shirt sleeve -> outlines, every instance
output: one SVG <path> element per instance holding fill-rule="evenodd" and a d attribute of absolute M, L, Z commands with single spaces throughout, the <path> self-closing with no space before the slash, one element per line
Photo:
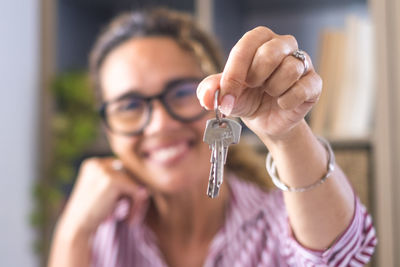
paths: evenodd
<path fill-rule="evenodd" d="M 117 258 L 118 257 L 117 248 L 118 243 L 114 242 L 116 238 L 116 224 L 112 217 L 110 217 L 101 224 L 98 228 L 93 238 L 92 243 L 92 252 L 91 267 L 111 267 L 116 266 Z"/>
<path fill-rule="evenodd" d="M 327 250 L 314 250 L 306 248 L 299 243 L 293 236 L 287 219 L 288 230 L 282 244 L 283 248 L 281 250 L 290 266 L 363 266 L 370 261 L 377 243 L 377 240 L 375 231 L 370 214 L 366 210 L 357 197 L 355 197 L 355 211 L 351 222 L 347 228 Z"/>

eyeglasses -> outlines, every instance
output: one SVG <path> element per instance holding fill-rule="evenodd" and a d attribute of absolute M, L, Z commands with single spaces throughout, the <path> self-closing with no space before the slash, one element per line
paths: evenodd
<path fill-rule="evenodd" d="M 183 122 L 192 122 L 204 116 L 207 112 L 199 103 L 196 94 L 196 89 L 201 79 L 195 78 L 186 78 L 174 80 L 169 82 L 161 93 L 153 96 L 147 97 L 137 93 L 131 92 L 113 100 L 103 103 L 100 109 L 100 114 L 105 124 L 112 132 L 123 135 L 131 136 L 140 134 L 150 122 L 153 108 L 152 101 L 156 99 L 160 100 L 169 115 L 176 120 Z"/>

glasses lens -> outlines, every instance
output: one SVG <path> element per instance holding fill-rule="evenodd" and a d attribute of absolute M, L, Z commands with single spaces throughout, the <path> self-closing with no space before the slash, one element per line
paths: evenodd
<path fill-rule="evenodd" d="M 145 125 L 148 119 L 149 111 L 148 105 L 144 100 L 132 97 L 124 99 L 122 99 L 111 103 L 107 106 L 106 111 L 107 121 L 109 126 L 113 131 L 121 133 L 128 134 L 141 130 Z"/>
<path fill-rule="evenodd" d="M 194 119 L 200 115 L 206 111 L 201 107 L 201 106 L 196 95 L 196 90 L 199 83 L 198 81 L 182 81 L 174 86 L 168 93 L 165 98 L 166 105 L 168 105 L 168 109 L 176 116 L 183 119 L 188 120 Z"/>

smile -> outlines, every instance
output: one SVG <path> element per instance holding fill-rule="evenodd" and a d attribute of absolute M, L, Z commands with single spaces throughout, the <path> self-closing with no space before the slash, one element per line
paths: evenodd
<path fill-rule="evenodd" d="M 151 150 L 146 153 L 146 158 L 152 162 L 157 164 L 160 165 L 170 165 L 176 163 L 184 157 L 189 150 L 190 146 L 189 142 L 185 141 L 181 141 L 183 142 L 176 143 L 166 146 L 161 147 L 154 149 Z"/>

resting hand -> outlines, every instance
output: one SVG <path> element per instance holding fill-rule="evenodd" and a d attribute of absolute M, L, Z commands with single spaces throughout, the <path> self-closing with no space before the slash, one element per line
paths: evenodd
<path fill-rule="evenodd" d="M 141 205 L 148 197 L 147 191 L 142 187 L 136 184 L 128 174 L 120 170 L 115 170 L 112 166 L 114 159 L 110 158 L 102 158 L 96 159 L 92 158 L 87 160 L 82 164 L 76 185 L 66 208 L 61 218 L 60 223 L 63 230 L 72 234 L 77 234 L 90 235 L 96 230 L 100 223 L 104 221 L 114 210 L 118 201 L 124 198 L 131 202 L 128 219 L 132 220 Z"/>
<path fill-rule="evenodd" d="M 201 104 L 208 109 L 213 109 L 215 90 L 221 89 L 219 102 L 221 110 L 225 115 L 240 116 L 244 123 L 261 138 L 282 138 L 301 122 L 310 109 L 320 96 L 322 85 L 321 77 L 315 72 L 308 54 L 306 58 L 308 68 L 305 72 L 305 64 L 299 59 L 291 55 L 298 48 L 296 39 L 292 36 L 276 34 L 266 27 L 257 27 L 244 35 L 232 49 L 225 67 L 222 73 L 211 75 L 205 78 L 198 87 L 197 94 Z"/>

